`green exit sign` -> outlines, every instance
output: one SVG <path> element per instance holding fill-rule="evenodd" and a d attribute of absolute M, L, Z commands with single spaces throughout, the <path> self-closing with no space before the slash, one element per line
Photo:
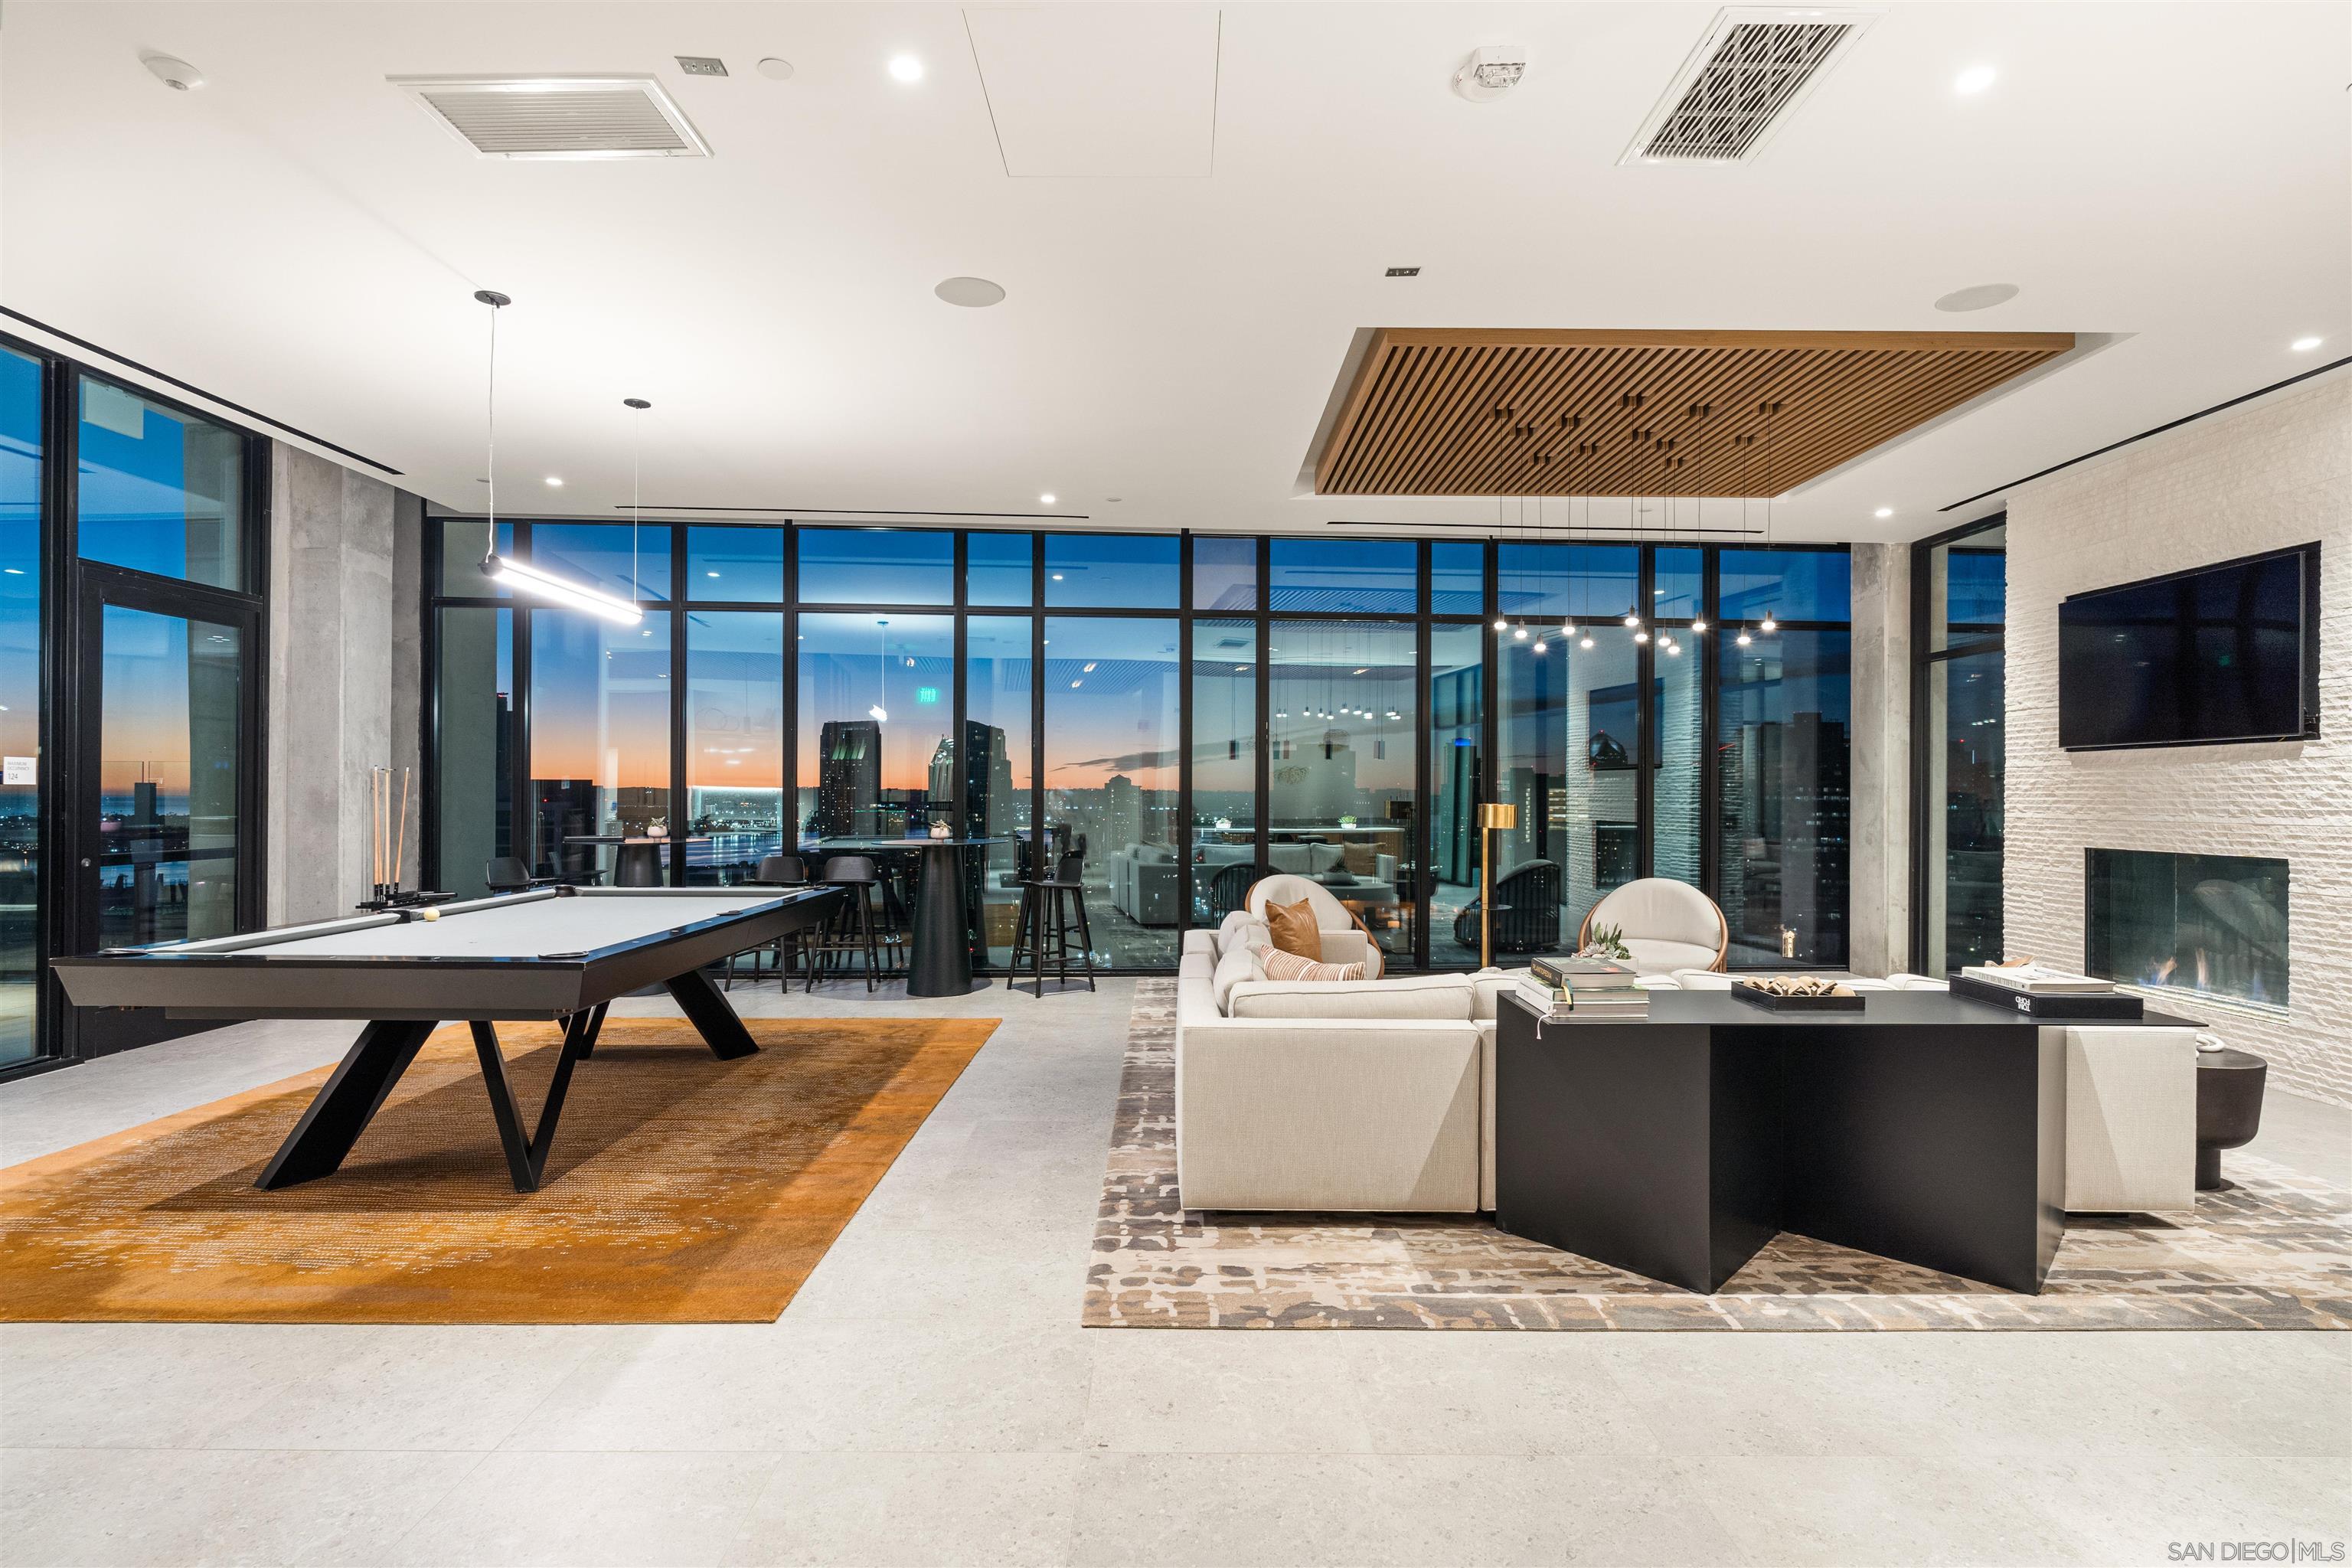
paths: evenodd
<path fill-rule="evenodd" d="M 939 690 L 936 687 L 919 687 L 917 691 L 917 700 L 919 704 L 936 704 L 939 700 Z"/>

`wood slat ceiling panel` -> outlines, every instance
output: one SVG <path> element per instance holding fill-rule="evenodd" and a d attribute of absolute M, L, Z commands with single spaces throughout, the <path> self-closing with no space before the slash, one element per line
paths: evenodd
<path fill-rule="evenodd" d="M 2072 333 L 1748 332 L 1385 329 L 1375 331 L 1317 466 L 1317 493 L 1338 495 L 1767 496 L 1782 494 L 2074 347 Z"/>

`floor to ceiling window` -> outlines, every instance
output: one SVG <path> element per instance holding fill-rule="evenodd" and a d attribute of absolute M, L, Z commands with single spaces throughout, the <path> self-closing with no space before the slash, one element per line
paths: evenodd
<path fill-rule="evenodd" d="M 40 653 L 43 517 L 43 365 L 32 356 L 0 348 L 0 751 L 6 758 L 0 777 L 0 1068 L 26 1059 L 37 1051 L 37 1020 L 41 971 L 38 891 L 41 850 L 39 795 L 41 693 Z"/>
<path fill-rule="evenodd" d="M 798 616 L 796 640 L 799 778 L 797 827 L 801 843 L 819 853 L 857 853 L 856 841 L 927 832 L 934 818 L 954 823 L 961 794 L 951 736 L 955 679 L 953 616 L 929 614 L 814 612 Z"/>
<path fill-rule="evenodd" d="M 1726 550 L 1718 559 L 1719 620 L 1713 630 L 1719 683 L 1716 773 L 1720 802 L 1717 898 L 1728 927 L 1733 967 L 1782 963 L 1836 966 L 1845 963 L 1850 807 L 1850 578 L 1843 551 Z"/>
<path fill-rule="evenodd" d="M 1412 961 L 1415 940 L 1411 874 L 1418 826 L 1418 773 L 1422 734 L 1414 627 L 1409 623 L 1336 619 L 1272 621 L 1269 629 L 1267 862 L 1271 868 L 1312 878 L 1332 893 L 1381 944 L 1391 964 Z"/>
<path fill-rule="evenodd" d="M 1494 835 L 1495 914 L 1491 934 L 1497 959 L 1556 950 L 1574 941 L 1584 912 L 1605 892 L 1642 875 L 1643 769 L 1654 718 L 1641 700 L 1645 677 L 1654 689 L 1653 620 L 1642 601 L 1643 552 L 1632 545 L 1505 544 L 1498 552 L 1498 613 L 1506 625 L 1496 635 L 1496 785 L 1500 799 L 1517 805 L 1517 826 Z"/>
<path fill-rule="evenodd" d="M 1999 961 L 2004 956 L 2002 908 L 2005 671 L 2005 520 L 1999 518 L 1916 546 L 1913 552 L 1915 824 L 1913 946 L 1918 970 L 1938 975 L 1966 964 Z"/>
<path fill-rule="evenodd" d="M 240 748 L 245 661 L 252 655 L 239 626 L 109 604 L 100 616 L 99 947 L 130 946 L 233 934 L 238 928 Z"/>
<path fill-rule="evenodd" d="M 683 847 L 688 883 L 731 885 L 751 879 L 764 857 L 784 852 L 786 831 L 782 715 L 784 624 L 781 612 L 692 608 L 684 616 L 687 647 L 686 751 L 688 804 Z"/>
<path fill-rule="evenodd" d="M 565 607 L 529 611 L 531 638 L 529 782 L 533 811 L 531 839 L 540 865 L 572 875 L 593 869 L 609 883 L 620 868 L 622 841 L 673 835 L 669 694 L 671 614 L 648 611 L 639 625 L 620 625 Z"/>
<path fill-rule="evenodd" d="M 5 476 L 0 476 L 6 534 L 0 563 L 0 685 L 7 810 L 32 816 L 20 840 L 7 846 L 7 962 L 14 977 L 23 958 L 245 931 L 262 924 L 261 634 L 266 581 L 267 444 L 250 434 L 26 345 L 5 350 Z M 206 1026 L 134 1012 L 77 1012 L 18 982 L 0 1012 L 0 1067 L 33 1052 L 91 1056 Z M 49 757 L 93 758 L 61 788 L 44 787 Z M 43 668 L 39 628 L 44 628 L 53 655 Z"/>
<path fill-rule="evenodd" d="M 1192 621 L 1193 652 L 1191 663 L 1192 745 L 1192 862 L 1193 921 L 1213 926 L 1233 910 L 1244 907 L 1249 887 L 1258 877 L 1256 841 L 1258 825 L 1256 700 L 1259 673 L 1255 620 L 1199 617 Z"/>
<path fill-rule="evenodd" d="M 450 605 L 437 609 L 435 711 L 437 716 L 439 787 L 433 817 L 438 833 L 440 872 L 436 887 L 467 898 L 487 892 L 489 861 L 516 854 L 512 813 L 516 720 L 513 668 L 514 616 L 510 608 Z"/>
<path fill-rule="evenodd" d="M 1486 776 L 1482 763 L 1486 711 L 1485 626 L 1475 622 L 1433 624 L 1428 673 L 1429 872 L 1421 881 L 1427 906 L 1427 963 L 1434 968 L 1475 967 L 1480 959 L 1474 903 L 1477 891 L 1480 852 L 1477 805 L 1485 798 Z M 1482 589 L 1470 603 L 1483 603 Z"/>
<path fill-rule="evenodd" d="M 912 862 L 890 846 L 938 820 L 989 842 L 966 869 L 974 959 L 993 967 L 1008 961 L 1022 882 L 1075 854 L 1097 962 L 1129 970 L 1172 968 L 1185 928 L 1215 924 L 1269 870 L 1313 876 L 1366 922 L 1397 969 L 1477 963 L 1480 801 L 1514 801 L 1520 823 L 1494 841 L 1502 962 L 1566 944 L 1596 899 L 1643 874 L 1689 880 L 1721 899 L 1736 930 L 1736 963 L 1842 963 L 1845 916 L 1846 555 L 1840 550 L 1666 544 L 1058 533 L 756 524 L 521 523 L 503 543 L 639 602 L 646 621 L 625 628 L 539 606 L 517 616 L 472 568 L 488 542 L 478 520 L 446 519 L 436 546 L 436 814 L 441 882 L 470 890 L 482 861 L 513 840 L 541 867 L 613 870 L 608 837 L 667 829 L 675 882 L 740 880 L 776 847 L 873 853 L 893 880 Z M 504 826 L 507 789 L 538 807 Z"/>
<path fill-rule="evenodd" d="M 981 886 L 971 911 L 982 928 L 975 952 L 995 966 L 1008 962 L 1014 937 L 1021 889 L 1034 827 L 1032 705 L 1035 623 L 1028 615 L 972 615 L 966 623 L 964 719 L 966 786 L 964 832 L 989 839 L 984 854 L 965 853 L 968 878 L 977 869 Z M 1025 551 L 1019 566 L 1021 599 L 1025 600 L 1030 574 L 1026 536 L 1019 536 Z"/>
<path fill-rule="evenodd" d="M 1044 620 L 1045 748 L 1044 795 L 1049 865 L 1074 855 L 1081 861 L 1089 931 L 1097 962 L 1120 966 L 1171 966 L 1175 960 L 1181 906 L 1178 823 L 1180 709 L 1183 667 L 1178 655 L 1179 624 L 1174 617 L 1055 616 Z"/>

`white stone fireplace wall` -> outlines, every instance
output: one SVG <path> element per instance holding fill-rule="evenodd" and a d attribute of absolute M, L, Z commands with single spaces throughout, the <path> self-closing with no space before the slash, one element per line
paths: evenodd
<path fill-rule="evenodd" d="M 2209 1020 L 2224 1039 L 2268 1058 L 2276 1083 L 2341 1104 L 2352 1104 L 2352 374 L 2341 371 L 2077 466 L 2012 493 L 2009 506 L 2004 900 L 2008 952 L 2072 965 L 2083 961 L 2085 848 L 2095 847 L 2284 858 L 2291 863 L 2289 1016 L 2200 1002 L 2174 1008 Z M 2057 605 L 2066 595 L 2314 541 L 2322 541 L 2321 740 L 2302 742 L 2069 754 L 2057 749 Z"/>

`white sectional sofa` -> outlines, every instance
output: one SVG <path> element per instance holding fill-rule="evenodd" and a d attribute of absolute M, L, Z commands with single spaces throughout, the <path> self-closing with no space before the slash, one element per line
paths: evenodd
<path fill-rule="evenodd" d="M 1270 982 L 1244 978 L 1237 920 L 1220 931 L 1187 932 L 1179 974 L 1176 1063 L 1176 1129 L 1181 1199 L 1188 1210 L 1471 1212 L 1494 1207 L 1494 1026 L 1499 996 L 1518 980 L 1517 972 L 1402 976 L 1358 982 Z M 2081 1024 L 2068 1028 L 2067 1209 L 2082 1213 L 2184 1210 L 2194 1206 L 2195 1043 L 2188 1030 Z M 1362 952 L 1360 932 L 1324 931 L 1326 962 L 1351 963 Z M 1729 984 L 1729 975 L 1696 970 L 1643 980 L 1648 988 Z M 1922 976 L 1851 982 L 1864 990 L 1941 987 Z"/>

